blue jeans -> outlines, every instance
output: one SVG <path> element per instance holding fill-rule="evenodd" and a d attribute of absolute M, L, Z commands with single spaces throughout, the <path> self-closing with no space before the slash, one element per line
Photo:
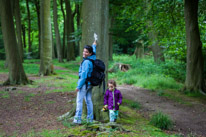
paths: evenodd
<path fill-rule="evenodd" d="M 83 107 L 83 100 L 84 98 L 87 106 L 87 120 L 88 122 L 92 122 L 93 120 L 93 110 L 92 95 L 92 86 L 88 85 L 87 90 L 86 88 L 86 84 L 84 84 L 82 88 L 77 92 L 76 105 L 76 111 L 73 122 L 76 123 L 81 124 L 81 119 Z"/>

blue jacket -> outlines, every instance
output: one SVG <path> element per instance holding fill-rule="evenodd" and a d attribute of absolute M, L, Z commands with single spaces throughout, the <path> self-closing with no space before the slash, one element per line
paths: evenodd
<path fill-rule="evenodd" d="M 91 73 L 93 69 L 93 65 L 91 61 L 87 60 L 86 61 L 84 57 L 83 59 L 83 63 L 80 65 L 79 70 L 79 79 L 77 85 L 78 83 L 77 89 L 81 89 L 83 85 L 84 85 L 87 78 L 88 77 L 92 76 L 91 75 Z M 95 55 L 88 56 L 87 58 L 94 60 L 96 60 L 96 45 L 92 45 L 93 49 L 93 53 L 94 51 Z M 90 83 L 91 82 L 88 82 L 88 86 Z"/>

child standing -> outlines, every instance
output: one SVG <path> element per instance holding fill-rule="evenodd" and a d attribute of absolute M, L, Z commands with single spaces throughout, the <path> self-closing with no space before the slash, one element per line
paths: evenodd
<path fill-rule="evenodd" d="M 116 122 L 116 120 L 118 116 L 118 112 L 120 104 L 122 104 L 122 95 L 120 91 L 116 89 L 116 82 L 113 80 L 109 80 L 108 83 L 108 88 L 104 96 L 104 105 L 105 105 L 104 107 L 109 109 L 110 122 Z"/>

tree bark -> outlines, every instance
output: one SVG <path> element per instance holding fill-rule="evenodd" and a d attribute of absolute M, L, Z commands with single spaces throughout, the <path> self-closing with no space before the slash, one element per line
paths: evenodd
<path fill-rule="evenodd" d="M 56 0 L 53 0 L 53 13 L 54 17 L 53 18 L 54 24 L 55 34 L 56 42 L 57 54 L 58 60 L 59 62 L 63 62 L 62 53 L 62 51 L 61 44 L 59 31 L 58 24 L 57 19 L 58 21 L 57 10 L 57 4 Z"/>
<path fill-rule="evenodd" d="M 74 42 L 70 41 L 72 40 L 71 35 L 71 34 L 73 31 L 73 25 L 72 27 L 73 23 L 72 12 L 70 2 L 70 0 L 65 0 L 66 6 L 66 16 L 67 32 L 66 30 L 67 34 L 67 61 L 75 60 L 74 49 Z"/>
<path fill-rule="evenodd" d="M 77 22 L 77 28 L 80 29 L 80 5 L 81 4 L 77 3 L 75 5 L 76 15 L 77 13 L 77 20 L 76 18 Z"/>
<path fill-rule="evenodd" d="M 20 60 L 19 49 L 17 43 L 14 26 L 13 16 L 12 14 L 10 0 L 1 0 L 0 3 L 1 22 L 5 49 L 7 55 L 6 56 L 8 61 L 9 75 L 8 80 L 4 83 L 7 84 L 13 85 L 20 84 L 25 84 L 29 83 L 29 82 L 25 73 L 24 70 L 21 59 Z"/>
<path fill-rule="evenodd" d="M 65 55 L 66 50 L 65 46 L 65 42 L 66 30 L 66 22 L 64 9 L 63 4 L 63 0 L 60 0 L 61 5 L 60 3 L 61 6 L 61 10 L 63 15 L 64 23 L 63 37 L 63 47 L 62 45 L 63 49 L 62 47 L 63 58 L 67 57 Z"/>
<path fill-rule="evenodd" d="M 149 31 L 148 35 L 150 44 L 151 44 L 150 48 L 151 48 L 153 54 L 154 60 L 154 62 L 159 64 L 160 62 L 164 62 L 165 60 L 162 48 L 160 47 L 158 39 L 158 35 L 156 31 L 155 32 L 155 28 L 151 19 L 148 19 L 147 23 L 147 27 Z M 148 0 L 145 1 L 146 12 L 145 10 L 146 16 L 149 16 L 146 14 L 148 14 L 151 9 L 152 11 L 152 6 L 150 1 Z"/>
<path fill-rule="evenodd" d="M 136 48 L 134 53 L 136 57 L 136 59 L 139 58 L 143 58 L 144 56 L 144 46 L 143 41 L 139 41 L 141 42 L 136 43 Z"/>
<path fill-rule="evenodd" d="M 39 44 L 38 49 L 38 56 L 40 59 L 40 53 L 41 47 L 40 43 L 41 45 L 41 30 L 40 25 L 41 27 L 40 22 L 40 7 L 39 0 L 35 0 L 35 5 L 37 14 L 38 22 L 38 39 L 39 43 L 38 46 Z"/>
<path fill-rule="evenodd" d="M 49 75 L 53 73 L 52 68 L 52 40 L 51 25 L 50 8 L 50 0 L 41 0 L 40 3 L 40 7 L 41 31 L 41 47 L 40 64 L 40 70 L 39 72 L 40 76 Z"/>
<path fill-rule="evenodd" d="M 112 61 L 113 59 L 113 37 L 111 33 L 109 33 L 109 60 Z M 113 16 L 110 16 L 109 21 L 109 29 L 113 27 L 113 23 L 114 19 Z"/>
<path fill-rule="evenodd" d="M 165 60 L 162 48 L 160 46 L 158 43 L 159 43 L 157 35 L 153 27 L 153 25 L 152 20 L 151 22 L 150 20 L 148 24 L 149 28 L 151 28 L 150 32 L 148 33 L 150 42 L 151 43 L 151 47 L 150 47 L 152 51 L 154 59 L 154 62 L 159 64 L 160 62 L 164 62 Z"/>
<path fill-rule="evenodd" d="M 15 0 L 15 11 L 14 9 L 16 23 L 17 37 L 17 42 L 19 50 L 20 58 L 22 61 L 23 63 L 23 49 L 22 39 L 21 35 L 22 37 L 21 30 L 22 26 L 21 25 L 21 17 L 19 5 L 19 0 Z"/>
<path fill-rule="evenodd" d="M 83 23 L 82 26 L 82 43 L 81 47 L 80 56 L 82 56 L 82 53 L 84 45 L 87 45 L 93 43 L 94 39 L 94 33 L 98 34 L 98 39 L 97 44 L 98 42 L 97 50 L 96 55 L 97 53 L 97 58 L 103 60 L 106 66 L 107 69 L 108 67 L 108 58 L 109 38 L 109 34 L 108 36 L 109 30 L 108 28 L 109 24 L 109 1 L 107 0 L 85 0 L 83 1 L 82 10 Z M 93 89 L 93 93 L 92 97 L 94 108 L 94 119 L 99 120 L 103 120 L 108 119 L 108 115 L 106 113 L 102 113 L 101 110 L 103 106 L 103 94 L 102 85 L 99 89 L 99 87 L 94 87 Z M 106 70 L 106 77 L 108 76 Z"/>
<path fill-rule="evenodd" d="M 26 34 L 25 30 L 26 32 L 25 27 L 26 26 L 22 25 L 22 29 L 23 39 L 23 44 L 24 46 L 22 47 L 26 48 Z"/>
<path fill-rule="evenodd" d="M 31 30 L 31 25 L 30 12 L 29 4 L 29 0 L 26 0 L 27 11 L 28 19 L 28 52 L 32 52 L 31 45 L 31 36 L 30 38 Z"/>
<path fill-rule="evenodd" d="M 205 91 L 203 79 L 204 78 L 203 75 L 203 61 L 202 48 L 202 44 L 200 39 L 200 35 L 198 25 L 198 13 L 197 15 L 198 9 L 198 0 L 186 0 L 185 3 L 184 7 L 184 11 L 186 26 L 186 32 L 187 52 L 187 60 L 186 75 L 185 88 L 188 90 L 193 92 L 198 91 Z"/>

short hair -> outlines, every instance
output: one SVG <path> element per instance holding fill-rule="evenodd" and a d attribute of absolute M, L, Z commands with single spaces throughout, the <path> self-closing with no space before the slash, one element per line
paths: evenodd
<path fill-rule="evenodd" d="M 116 84 L 115 80 L 108 80 L 108 84 L 111 84 L 115 86 L 116 88 Z"/>
<path fill-rule="evenodd" d="M 89 53 L 92 53 L 92 56 L 94 54 L 92 46 L 88 45 L 86 45 L 85 44 L 84 49 L 87 49 Z"/>

